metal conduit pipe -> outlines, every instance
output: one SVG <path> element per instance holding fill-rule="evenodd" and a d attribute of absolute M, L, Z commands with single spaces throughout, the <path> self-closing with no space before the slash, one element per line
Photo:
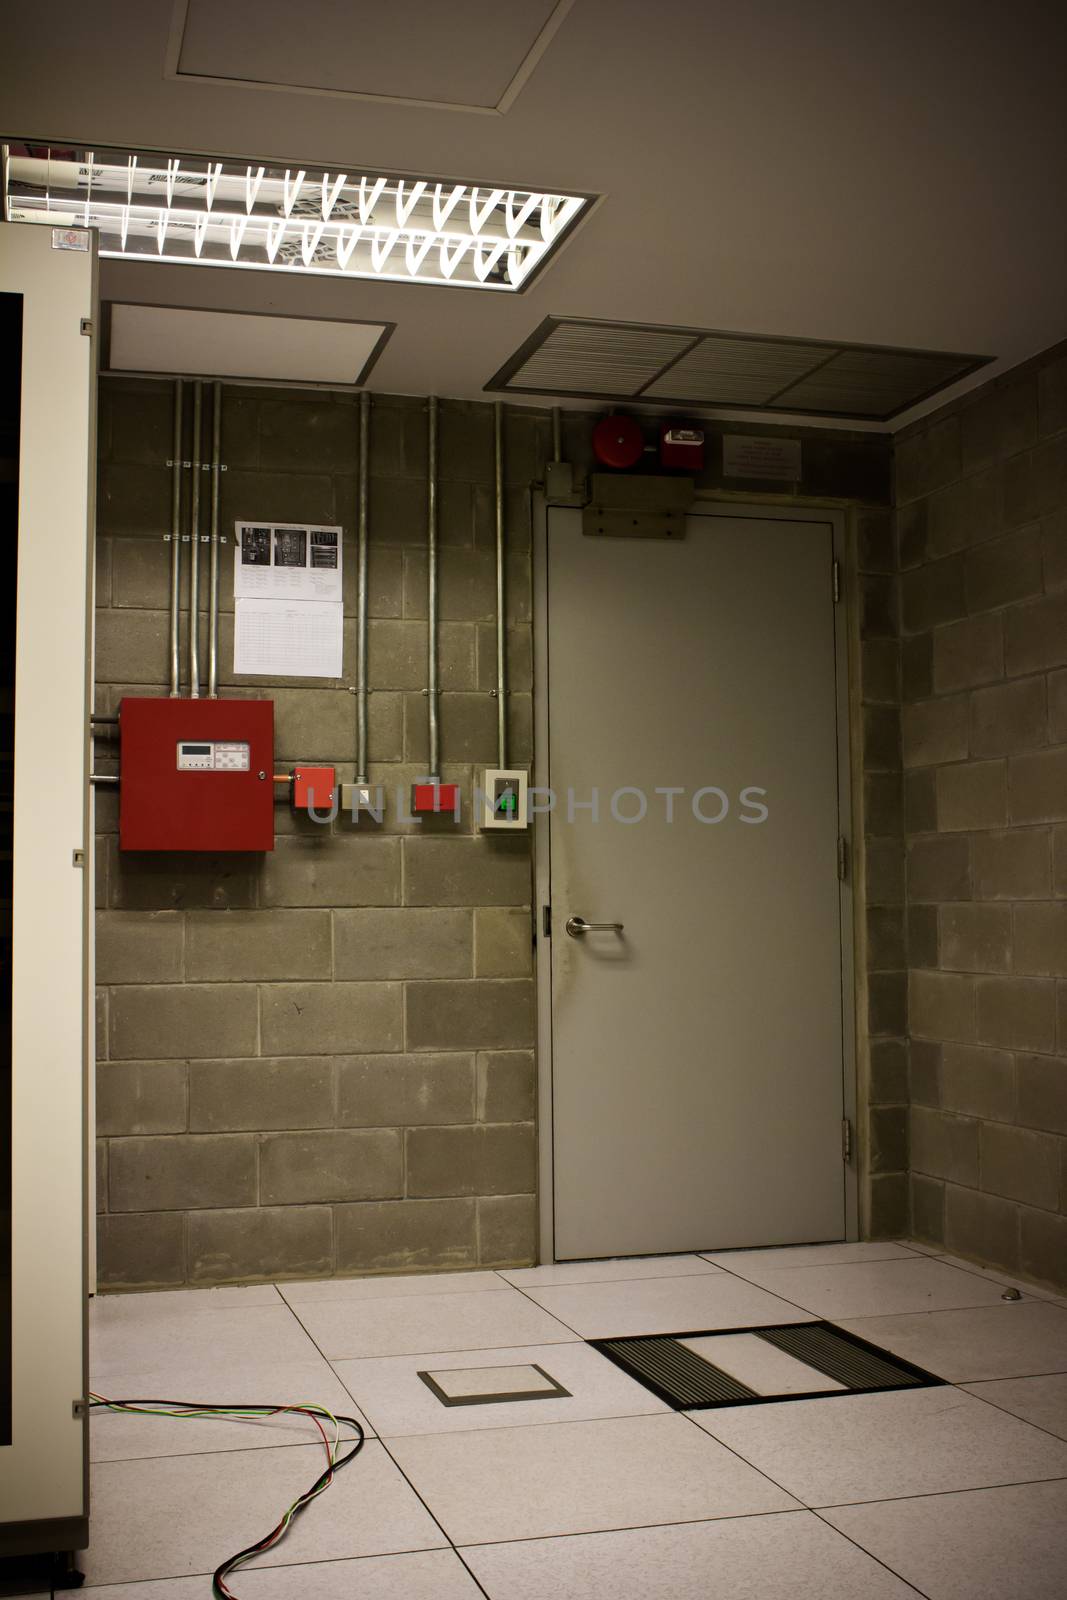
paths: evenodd
<path fill-rule="evenodd" d="M 496 675 L 498 768 L 507 769 L 506 640 L 505 586 L 504 479 L 503 426 L 503 403 L 496 400 L 494 407 L 495 522 L 496 582 Z"/>
<path fill-rule="evenodd" d="M 551 421 L 553 461 L 558 462 L 562 461 L 561 446 L 561 409 L 558 405 L 551 408 Z"/>
<path fill-rule="evenodd" d="M 211 472 L 209 597 L 208 626 L 208 698 L 218 698 L 218 686 L 219 580 L 220 572 L 219 519 L 221 459 L 221 416 L 222 384 L 217 381 L 213 383 L 212 402 L 212 449 Z"/>
<path fill-rule="evenodd" d="M 367 763 L 368 730 L 368 499 L 370 394 L 365 390 L 360 393 L 359 422 L 357 585 L 357 756 L 356 785 L 368 784 Z"/>
<path fill-rule="evenodd" d="M 180 624 L 179 620 L 181 563 L 181 490 L 183 430 L 183 381 L 179 376 L 174 382 L 174 410 L 172 456 L 170 612 L 170 696 L 180 696 Z"/>
<path fill-rule="evenodd" d="M 428 776 L 436 782 L 440 776 L 439 728 L 438 719 L 438 653 L 437 630 L 438 594 L 438 512 L 437 501 L 438 401 L 434 395 L 428 400 L 428 485 L 427 512 L 428 604 L 428 737 L 429 751 Z"/>
<path fill-rule="evenodd" d="M 191 489 L 190 526 L 189 647 L 189 685 L 191 698 L 198 698 L 200 694 L 199 651 L 199 623 L 200 615 L 199 592 L 199 544 L 202 392 L 202 381 L 195 380 L 193 392 L 193 433 L 191 459 L 192 485 Z"/>

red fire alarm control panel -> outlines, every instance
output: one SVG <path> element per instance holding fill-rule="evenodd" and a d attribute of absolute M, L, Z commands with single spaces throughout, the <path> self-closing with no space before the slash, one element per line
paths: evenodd
<path fill-rule="evenodd" d="M 273 738 L 273 701 L 263 700 L 224 700 L 168 698 L 125 698 L 120 705 L 119 721 L 121 745 L 119 837 L 123 851 L 265 851 L 274 849 Z"/>

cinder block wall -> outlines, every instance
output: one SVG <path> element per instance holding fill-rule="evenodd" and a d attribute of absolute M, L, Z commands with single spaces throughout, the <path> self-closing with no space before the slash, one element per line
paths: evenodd
<path fill-rule="evenodd" d="M 301 825 L 279 804 L 277 850 L 265 857 L 120 856 L 115 794 L 98 791 L 99 1179 L 100 1283 L 113 1286 L 530 1262 L 535 1250 L 531 865 L 527 841 L 474 834 L 470 817 L 398 824 L 394 790 L 423 774 L 426 756 L 426 406 L 423 400 L 376 396 L 371 427 L 369 778 L 387 785 L 387 821 Z M 221 687 L 224 693 L 274 698 L 278 767 L 319 759 L 354 777 L 355 550 L 358 410 L 354 395 L 234 388 L 224 390 L 222 505 Z M 105 380 L 101 386 L 98 527 L 97 712 L 112 713 L 123 695 L 166 693 L 172 385 L 160 381 Z M 440 419 L 441 742 L 445 776 L 470 790 L 473 771 L 496 762 L 493 422 L 491 406 L 443 402 Z M 345 527 L 345 680 L 232 680 L 232 527 L 235 519 L 338 522 Z M 549 432 L 546 412 L 506 412 L 510 758 L 524 764 L 532 756 L 529 483 L 540 477 Z M 98 770 L 108 771 L 107 745 L 99 744 Z"/>
<path fill-rule="evenodd" d="M 896 472 L 901 578 L 903 740 L 906 792 L 912 1203 L 915 1234 L 980 1260 L 1063 1285 L 1067 1279 L 1067 350 L 1064 346 L 914 427 L 897 442 Z"/>
<path fill-rule="evenodd" d="M 858 975 L 859 1114 L 856 1133 L 857 1155 L 867 1176 L 865 1230 L 873 1238 L 900 1238 L 909 1228 L 907 1024 L 907 972 L 904 893 L 904 837 L 900 699 L 899 581 L 892 512 L 865 510 L 855 517 L 857 583 L 855 631 L 858 636 L 858 681 L 852 687 L 858 702 L 860 793 L 853 798 L 863 828 L 851 867 L 860 928 Z"/>
<path fill-rule="evenodd" d="M 115 793 L 99 789 L 97 976 L 100 1283 L 108 1288 L 527 1263 L 536 1253 L 531 864 L 527 840 L 486 837 L 445 819 L 398 823 L 394 789 L 423 774 L 426 756 L 426 406 L 420 398 L 373 398 L 370 495 L 370 780 L 387 785 L 386 822 L 301 823 L 279 804 L 277 850 L 265 857 L 120 856 Z M 854 523 L 859 571 L 865 810 L 873 903 L 861 1036 L 869 1020 L 871 1126 L 856 1129 L 864 1167 L 872 1172 L 871 1227 L 901 1233 L 907 1198 L 899 1060 L 903 1047 L 901 850 L 896 572 L 889 505 L 889 448 L 884 437 L 825 430 L 789 430 L 804 437 L 804 477 L 796 499 L 866 504 Z M 231 540 L 234 520 L 339 522 L 345 528 L 345 680 L 232 680 L 232 542 L 222 552 L 220 687 L 225 695 L 267 695 L 275 701 L 279 768 L 319 759 L 354 777 L 355 549 L 358 414 L 356 396 L 238 387 L 224 389 L 221 529 Z M 98 531 L 97 712 L 113 713 L 123 695 L 167 692 L 172 386 L 164 381 L 105 379 L 100 393 Z M 470 787 L 475 770 L 496 760 L 492 406 L 442 401 L 440 420 L 442 775 Z M 550 452 L 549 412 L 508 407 L 505 420 L 510 757 L 523 764 L 532 757 L 529 491 Z M 564 457 L 588 469 L 591 415 L 570 411 L 563 419 Z M 712 431 L 701 491 L 735 488 L 759 499 L 779 485 L 723 483 L 718 434 Z M 96 769 L 114 766 L 102 741 Z M 774 433 L 755 423 L 733 431 Z"/>

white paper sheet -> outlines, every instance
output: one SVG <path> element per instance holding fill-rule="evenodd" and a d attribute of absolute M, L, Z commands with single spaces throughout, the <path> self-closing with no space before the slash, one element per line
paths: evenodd
<path fill-rule="evenodd" d="M 239 597 L 235 600 L 234 673 L 287 677 L 341 678 L 343 668 L 343 608 L 340 602 Z"/>
<path fill-rule="evenodd" d="M 308 524 L 276 524 L 237 522 L 235 526 L 235 558 L 234 593 L 237 598 L 263 598 L 342 602 L 342 528 Z"/>

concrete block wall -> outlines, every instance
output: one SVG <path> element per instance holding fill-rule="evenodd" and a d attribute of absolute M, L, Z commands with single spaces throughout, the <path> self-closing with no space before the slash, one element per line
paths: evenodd
<path fill-rule="evenodd" d="M 399 822 L 394 791 L 422 775 L 426 757 L 425 400 L 375 395 L 370 436 L 370 780 L 386 785 L 387 820 L 320 827 L 277 807 L 278 847 L 269 856 L 121 856 L 115 794 L 98 790 L 98 1084 L 100 1284 L 111 1288 L 527 1263 L 535 1254 L 535 1093 L 530 852 L 527 841 L 476 835 L 470 818 Z M 872 896 L 863 1023 L 870 1022 L 870 1125 L 857 1130 L 871 1174 L 871 1227 L 899 1234 L 907 1198 L 902 1083 L 902 846 L 896 575 L 889 515 L 889 445 L 873 435 L 800 429 L 804 442 L 803 499 L 866 502 L 854 525 L 860 576 L 867 880 Z M 224 390 L 221 531 L 231 538 L 234 520 L 338 522 L 344 526 L 345 674 L 343 681 L 233 679 L 232 543 L 222 549 L 220 682 L 222 693 L 274 699 L 278 768 L 319 759 L 354 777 L 356 396 L 232 386 Z M 172 385 L 162 381 L 105 379 L 100 393 L 98 530 L 97 711 L 112 714 L 123 695 L 167 692 Z M 442 401 L 440 417 L 440 641 L 443 776 L 469 788 L 476 769 L 496 762 L 492 406 Z M 529 486 L 540 479 L 551 442 L 548 411 L 506 410 L 509 714 L 512 760 L 527 764 L 533 751 Z M 711 431 L 702 492 L 733 488 L 760 498 L 778 485 L 723 483 L 717 430 Z M 564 456 L 588 469 L 590 414 L 564 415 Z M 114 760 L 100 742 L 97 770 Z"/>
<path fill-rule="evenodd" d="M 206 1283 L 244 1278 L 529 1263 L 536 1249 L 531 867 L 528 840 L 475 834 L 470 818 L 399 822 L 394 791 L 423 775 L 426 752 L 426 401 L 376 396 L 371 426 L 369 778 L 386 786 L 386 821 L 316 825 L 277 807 L 279 839 L 272 855 L 203 857 L 120 855 L 115 794 L 98 791 L 98 1085 L 100 1282 L 107 1287 Z M 231 387 L 224 390 L 221 528 L 231 539 L 234 519 L 335 522 L 344 525 L 345 676 L 343 681 L 233 679 L 232 541 L 223 547 L 220 684 L 223 694 L 274 698 L 278 769 L 319 759 L 355 776 L 355 551 L 358 407 L 353 395 Z M 122 696 L 166 693 L 172 385 L 163 381 L 105 379 L 101 386 L 98 523 L 97 712 L 112 713 Z M 477 768 L 496 764 L 493 408 L 445 401 L 440 414 L 441 745 L 445 778 L 460 780 L 468 797 Z M 532 757 L 529 483 L 540 476 L 549 434 L 547 414 L 509 409 L 506 419 L 510 759 L 522 765 Z M 97 770 L 109 770 L 108 745 L 99 744 Z"/>
<path fill-rule="evenodd" d="M 903 776 L 901 756 L 899 590 L 894 520 L 890 510 L 859 510 L 853 519 L 856 578 L 855 621 L 859 672 L 853 693 L 860 706 L 853 727 L 859 739 L 858 759 L 860 794 L 854 796 L 854 809 L 862 820 L 854 835 L 852 873 L 862 965 L 859 977 L 859 1106 L 856 1144 L 866 1191 L 860 1203 L 866 1233 L 875 1238 L 898 1238 L 907 1233 L 909 1217 L 907 1023 L 907 966 L 905 933 Z"/>
<path fill-rule="evenodd" d="M 897 443 L 896 464 L 901 600 L 902 723 L 907 859 L 912 1211 L 916 1236 L 982 1261 L 1058 1284 L 1067 1284 L 1067 348 L 1061 347 L 911 428 Z"/>

